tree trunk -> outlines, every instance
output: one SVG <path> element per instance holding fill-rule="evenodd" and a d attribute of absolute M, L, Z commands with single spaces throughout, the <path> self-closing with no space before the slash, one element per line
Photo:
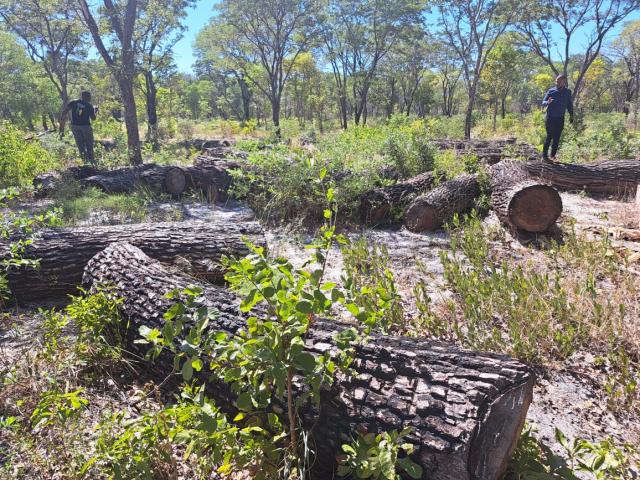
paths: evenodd
<path fill-rule="evenodd" d="M 417 198 L 409 205 L 405 217 L 405 226 L 410 230 L 415 232 L 430 231 L 438 229 L 446 222 L 452 219 L 454 215 L 469 211 L 473 206 L 475 199 L 480 195 L 480 189 L 476 175 L 462 174 L 446 182 L 428 193 Z"/>
<path fill-rule="evenodd" d="M 241 96 L 243 109 L 243 122 L 249 121 L 251 117 L 250 110 L 251 96 L 251 92 L 247 83 L 241 75 L 237 75 L 236 77 L 241 92 Z"/>
<path fill-rule="evenodd" d="M 148 124 L 148 136 L 147 141 L 151 143 L 154 152 L 159 150 L 158 135 L 158 129 L 157 122 L 158 124 L 157 109 L 157 89 L 152 71 L 145 71 L 146 97 L 146 105 Z"/>
<path fill-rule="evenodd" d="M 65 181 L 70 179 L 75 180 L 82 180 L 100 173 L 96 168 L 88 166 L 81 166 L 79 167 L 72 167 L 65 171 L 52 171 L 37 175 L 34 179 L 32 183 L 35 189 L 35 195 L 38 197 L 46 197 L 58 189 Z"/>
<path fill-rule="evenodd" d="M 388 220 L 394 208 L 404 208 L 415 196 L 428 190 L 432 187 L 437 177 L 433 172 L 426 172 L 409 179 L 389 186 L 377 188 L 368 192 L 362 196 L 360 209 L 362 222 L 366 224 L 378 224 Z"/>
<path fill-rule="evenodd" d="M 633 195 L 637 184 L 640 183 L 640 160 L 634 159 L 627 160 L 610 160 L 588 164 L 565 164 L 542 162 L 526 162 L 526 170 L 530 176 L 544 181 L 561 190 L 578 191 L 585 191 L 592 194 L 603 194 L 621 196 Z"/>
<path fill-rule="evenodd" d="M 411 426 L 411 432 L 407 440 L 417 447 L 413 457 L 424 469 L 424 476 L 432 480 L 497 480 L 504 470 L 518 439 L 532 396 L 534 377 L 528 367 L 505 356 L 470 352 L 443 343 L 415 338 L 373 335 L 367 343 L 355 346 L 355 358 L 351 366 L 355 373 L 352 377 L 339 376 L 330 389 L 323 390 L 319 411 L 308 402 L 301 405 L 298 412 L 302 425 L 310 431 L 317 457 L 314 462 L 317 478 L 334 478 L 335 458 L 342 444 L 350 442 L 355 428 L 377 433 Z M 164 323 L 162 315 L 171 305 L 162 295 L 172 290 L 194 284 L 203 289 L 202 302 L 221 312 L 207 327 L 209 331 L 225 331 L 234 336 L 244 327 L 249 314 L 240 311 L 238 299 L 226 289 L 207 285 L 187 276 L 173 273 L 128 244 L 113 244 L 93 258 L 86 266 L 83 285 L 88 288 L 103 284 L 115 285 L 122 302 L 121 309 L 133 333 L 143 326 L 161 329 Z M 305 340 L 305 349 L 314 355 L 335 352 L 334 335 L 348 325 L 318 319 L 314 321 Z M 229 413 L 235 410 L 228 386 L 209 381 L 207 391 Z M 164 360 L 159 365 L 170 370 L 173 362 Z"/>
<path fill-rule="evenodd" d="M 130 167 L 125 167 L 109 171 L 103 171 L 93 176 L 81 180 L 82 185 L 86 187 L 93 186 L 98 188 L 107 193 L 130 193 L 140 186 L 146 186 L 173 195 L 179 195 L 183 193 L 187 185 L 186 175 L 184 170 L 179 167 L 164 165 L 146 164 Z"/>
<path fill-rule="evenodd" d="M 494 165 L 489 171 L 492 192 L 491 197 L 491 204 L 498 218 L 504 223 L 515 229 L 536 233 L 547 231 L 553 225 L 562 213 L 562 201 L 557 191 L 552 187 L 530 178 L 523 162 L 515 160 L 507 160 Z"/>
<path fill-rule="evenodd" d="M 256 222 L 226 223 L 198 222 L 194 221 L 86 227 L 78 228 L 55 228 L 43 230 L 25 252 L 25 258 L 41 260 L 39 269 L 23 267 L 10 271 L 8 275 L 10 289 L 18 303 L 65 298 L 68 294 L 78 294 L 77 288 L 81 283 L 83 268 L 92 257 L 112 243 L 126 241 L 139 247 L 154 259 L 190 269 L 196 275 L 218 282 L 223 280 L 223 272 L 220 262 L 222 255 L 241 257 L 250 253 L 243 240 L 245 236 L 256 245 L 267 246 L 261 227 Z M 8 253 L 8 241 L 1 241 L 0 246 L 0 257 Z"/>
<path fill-rule="evenodd" d="M 127 142 L 130 162 L 134 165 L 138 165 L 142 164 L 142 160 L 140 140 L 139 130 L 132 77 L 121 74 L 118 79 L 121 97 L 124 108 L 124 117 L 127 134 Z"/>
<path fill-rule="evenodd" d="M 471 139 L 471 134 L 473 118 L 473 110 L 475 102 L 476 96 L 476 90 L 477 86 L 475 80 L 471 85 L 469 90 L 468 101 L 465 113 L 465 129 L 464 131 L 465 139 Z"/>

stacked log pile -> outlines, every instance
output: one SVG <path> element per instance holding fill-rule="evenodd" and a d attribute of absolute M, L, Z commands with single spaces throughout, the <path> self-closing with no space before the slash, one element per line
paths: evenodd
<path fill-rule="evenodd" d="M 125 241 L 137 246 L 153 258 L 185 267 L 193 274 L 215 282 L 222 282 L 224 273 L 220 263 L 222 256 L 239 257 L 249 254 L 249 250 L 244 241 L 245 238 L 257 246 L 267 246 L 262 228 L 257 222 L 221 223 L 194 221 L 70 228 L 52 228 L 41 231 L 24 253 L 25 259 L 39 259 L 39 268 L 23 267 L 12 269 L 8 272 L 9 287 L 18 303 L 40 300 L 53 300 L 64 299 L 66 295 L 77 294 L 77 287 L 81 282 L 83 269 L 91 258 L 112 243 Z M 10 254 L 9 243 L 19 238 L 11 238 L 0 242 L 0 259 Z"/>
<path fill-rule="evenodd" d="M 322 407 L 318 410 L 309 403 L 301 406 L 299 416 L 304 426 L 310 428 L 317 456 L 316 466 L 330 478 L 341 443 L 349 442 L 356 427 L 374 432 L 411 427 L 409 441 L 417 446 L 414 458 L 423 468 L 425 477 L 435 480 L 498 479 L 503 472 L 519 436 L 532 395 L 534 376 L 526 366 L 505 356 L 470 352 L 443 343 L 413 338 L 374 335 L 366 344 L 357 346 L 352 368 L 356 374 L 348 378 L 339 376 L 331 388 L 322 392 Z M 113 244 L 93 258 L 85 268 L 84 287 L 111 284 L 122 299 L 122 312 L 134 331 L 143 326 L 163 328 L 162 314 L 171 305 L 162 295 L 174 289 L 194 285 L 203 289 L 201 302 L 221 312 L 207 327 L 211 331 L 223 331 L 233 335 L 244 327 L 248 314 L 239 311 L 237 298 L 227 290 L 198 282 L 192 278 L 172 272 L 148 257 L 140 250 L 128 244 Z M 305 340 L 305 350 L 315 355 L 335 351 L 334 334 L 347 326 L 336 322 L 318 320 L 313 323 Z M 224 409 L 234 411 L 233 398 L 224 384 L 209 383 L 209 393 Z"/>
<path fill-rule="evenodd" d="M 426 172 L 409 179 L 389 186 L 377 188 L 368 192 L 362 197 L 361 204 L 361 217 L 364 224 L 373 225 L 381 223 L 389 219 L 391 213 L 394 208 L 403 208 L 417 195 L 430 189 L 438 177 L 434 172 Z"/>
<path fill-rule="evenodd" d="M 178 166 L 150 164 L 124 167 L 112 170 L 101 170 L 91 167 L 74 167 L 64 172 L 51 172 L 37 176 L 33 182 L 37 192 L 41 196 L 49 195 L 63 184 L 65 178 L 77 179 L 83 187 L 95 187 L 107 193 L 130 193 L 142 186 L 177 196 L 187 191 L 203 191 L 209 201 L 226 201 L 232 180 L 229 170 L 242 167 L 232 158 L 246 158 L 247 154 L 233 149 L 227 140 L 198 140 L 193 144 L 204 148 L 204 153 L 196 157 L 192 166 Z"/>
<path fill-rule="evenodd" d="M 433 140 L 430 142 L 440 150 L 453 150 L 458 156 L 463 155 L 474 155 L 482 162 L 488 165 L 492 165 L 499 162 L 504 159 L 517 157 L 527 160 L 534 160 L 539 157 L 539 153 L 532 145 L 522 142 L 516 142 L 515 138 L 498 140 L 462 140 L 440 139 Z"/>

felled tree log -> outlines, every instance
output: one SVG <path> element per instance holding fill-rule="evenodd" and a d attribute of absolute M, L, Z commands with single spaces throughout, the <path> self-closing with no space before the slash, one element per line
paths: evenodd
<path fill-rule="evenodd" d="M 377 188 L 366 193 L 361 200 L 361 217 L 364 224 L 378 224 L 388 219 L 394 207 L 403 207 L 413 199 L 418 194 L 428 190 L 432 187 L 437 177 L 433 172 L 426 172 L 409 179 L 389 186 Z"/>
<path fill-rule="evenodd" d="M 179 144 L 188 149 L 193 148 L 201 151 L 208 148 L 212 148 L 231 147 L 231 141 L 224 139 L 193 139 L 191 140 L 185 140 Z"/>
<path fill-rule="evenodd" d="M 609 160 L 596 163 L 584 164 L 568 164 L 545 162 L 528 162 L 526 166 L 527 172 L 533 177 L 544 180 L 556 188 L 563 190 L 576 191 L 584 191 L 595 194 L 606 194 L 624 196 L 632 196 L 635 192 L 637 186 L 640 182 L 640 160 L 636 159 L 628 160 Z"/>
<path fill-rule="evenodd" d="M 11 270 L 8 275 L 9 287 L 17 302 L 23 303 L 32 301 L 62 299 L 69 294 L 76 294 L 81 281 L 84 267 L 94 255 L 112 243 L 125 241 L 137 246 L 150 256 L 163 262 L 174 263 L 189 270 L 195 275 L 204 277 L 211 281 L 222 282 L 224 273 L 219 261 L 223 255 L 240 257 L 250 253 L 243 240 L 244 236 L 255 245 L 266 246 L 263 230 L 256 222 L 228 223 L 218 223 L 194 221 L 104 226 L 76 228 L 55 228 L 42 230 L 34 241 L 26 250 L 24 257 L 30 259 L 40 259 L 39 269 L 23 267 Z M 0 258 L 8 253 L 8 244 L 5 240 L 0 245 Z"/>
<path fill-rule="evenodd" d="M 183 168 L 186 178 L 186 188 L 189 190 L 198 190 L 204 192 L 208 201 L 213 202 L 215 201 L 224 202 L 228 199 L 228 191 L 232 184 L 233 178 L 229 171 L 233 169 L 241 168 L 241 165 L 237 162 L 203 156 L 198 156 L 193 166 Z"/>
<path fill-rule="evenodd" d="M 62 183 L 64 183 L 65 179 L 81 180 L 89 177 L 98 174 L 99 170 L 94 167 L 88 166 L 79 166 L 75 167 L 72 167 L 64 171 L 57 170 L 37 175 L 32 182 L 35 188 L 36 196 L 41 197 L 49 195 L 59 188 Z"/>
<path fill-rule="evenodd" d="M 94 186 L 108 193 L 129 193 L 139 186 L 148 186 L 173 195 L 178 195 L 184 192 L 186 185 L 186 178 L 185 173 L 182 168 L 174 166 L 150 164 L 131 167 L 125 167 L 113 170 L 100 172 L 99 174 L 86 178 L 81 181 L 84 186 Z"/>
<path fill-rule="evenodd" d="M 432 231 L 439 228 L 447 221 L 453 218 L 454 214 L 466 212 L 472 208 L 475 200 L 480 194 L 480 187 L 476 175 L 462 174 L 453 179 L 445 182 L 425 195 L 420 196 L 413 200 L 407 209 L 405 216 L 405 226 L 410 230 L 415 232 Z"/>
<path fill-rule="evenodd" d="M 505 356 L 471 352 L 438 342 L 413 338 L 374 335 L 363 345 L 357 346 L 352 368 L 357 373 L 351 378 L 338 377 L 330 391 L 323 391 L 321 411 L 308 404 L 301 407 L 299 414 L 303 424 L 313 435 L 311 444 L 317 451 L 316 467 L 326 472 L 317 478 L 333 478 L 332 471 L 340 444 L 349 442 L 356 427 L 372 432 L 398 430 L 408 426 L 412 429 L 408 440 L 418 448 L 413 458 L 424 468 L 424 478 L 435 480 L 497 479 L 503 471 L 519 436 L 532 395 L 534 376 L 526 366 Z M 219 316 L 209 324 L 208 329 L 236 334 L 245 324 L 247 313 L 240 312 L 237 299 L 228 290 L 200 283 L 187 276 L 173 273 L 129 244 L 112 244 L 89 262 L 85 270 L 84 286 L 88 288 L 103 284 L 113 285 L 122 301 L 122 311 L 134 332 L 144 325 L 161 329 L 163 325 L 162 314 L 171 304 L 162 296 L 171 290 L 195 284 L 203 289 L 202 302 L 220 311 Z M 347 325 L 317 319 L 306 337 L 306 350 L 314 354 L 335 352 L 333 335 Z M 229 402 L 229 389 L 220 384 L 209 384 L 211 394 L 222 408 L 233 410 Z"/>
<path fill-rule="evenodd" d="M 515 160 L 506 160 L 495 165 L 488 170 L 491 182 L 491 202 L 493 209 L 500 220 L 511 227 L 517 229 L 535 233 L 547 231 L 556 221 L 562 213 L 562 201 L 557 191 L 539 179 L 531 179 L 523 162 Z"/>

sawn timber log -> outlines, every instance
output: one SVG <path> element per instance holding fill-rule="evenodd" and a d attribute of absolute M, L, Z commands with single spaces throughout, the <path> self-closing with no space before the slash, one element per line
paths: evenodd
<path fill-rule="evenodd" d="M 382 187 L 374 189 L 364 194 L 361 200 L 361 218 L 363 223 L 374 225 L 383 222 L 389 218 L 393 209 L 397 207 L 403 208 L 417 195 L 429 190 L 433 185 L 438 176 L 432 172 L 426 172 L 416 176 L 389 186 Z"/>
<path fill-rule="evenodd" d="M 8 271 L 9 287 L 17 302 L 22 303 L 44 300 L 64 299 L 68 294 L 78 294 L 77 287 L 81 284 L 83 269 L 92 257 L 112 243 L 126 241 L 141 248 L 146 254 L 160 261 L 178 264 L 194 274 L 215 282 L 223 281 L 223 271 L 220 264 L 222 255 L 240 257 L 248 254 L 249 250 L 243 241 L 245 237 L 256 246 L 267 246 L 262 228 L 257 222 L 225 223 L 192 221 L 185 222 L 146 223 L 138 224 L 73 228 L 54 228 L 42 230 L 25 252 L 24 258 L 39 259 L 39 268 L 22 267 Z M 0 242 L 0 257 L 8 254 L 8 241 Z"/>
<path fill-rule="evenodd" d="M 535 233 L 547 231 L 553 225 L 562 213 L 562 199 L 556 190 L 541 179 L 532 179 L 529 175 L 524 162 L 516 160 L 505 160 L 495 165 L 489 169 L 489 174 L 491 186 L 491 205 L 501 222 L 517 230 L 522 230 Z"/>
<path fill-rule="evenodd" d="M 445 182 L 428 193 L 415 198 L 406 210 L 405 219 L 405 225 L 410 231 L 419 232 L 436 230 L 453 217 L 457 213 L 463 213 L 471 209 L 475 199 L 480 195 L 480 188 L 476 174 L 461 174 L 453 179 Z"/>
<path fill-rule="evenodd" d="M 633 159 L 629 160 L 610 160 L 586 164 L 571 164 L 544 162 L 526 162 L 527 173 L 532 177 L 543 180 L 558 189 L 573 191 L 586 191 L 587 193 L 623 196 L 633 196 L 640 181 L 640 159 Z"/>
<path fill-rule="evenodd" d="M 184 171 L 179 167 L 166 165 L 148 164 L 138 166 L 124 167 L 113 170 L 103 171 L 95 175 L 81 180 L 81 184 L 86 187 L 93 186 L 98 188 L 107 193 L 130 193 L 136 188 L 140 186 L 147 186 L 174 195 L 178 195 L 184 192 L 186 185 L 186 179 Z"/>
<path fill-rule="evenodd" d="M 505 356 L 472 352 L 439 342 L 414 338 L 374 335 L 365 344 L 357 346 L 353 365 L 355 376 L 337 378 L 330 390 L 323 392 L 320 412 L 309 404 L 301 406 L 299 415 L 305 428 L 312 428 L 312 445 L 318 456 L 316 464 L 326 471 L 317 478 L 333 478 L 332 470 L 341 444 L 349 441 L 356 427 L 372 432 L 379 432 L 411 426 L 409 441 L 418 447 L 414 458 L 424 469 L 424 477 L 433 480 L 497 480 L 504 470 L 519 436 L 532 395 L 534 376 L 526 366 Z M 83 285 L 88 288 L 109 284 L 122 299 L 121 310 L 135 333 L 143 325 L 162 329 L 162 315 L 171 304 L 162 296 L 171 290 L 195 284 L 203 290 L 201 302 L 219 311 L 219 316 L 206 328 L 235 334 L 244 326 L 248 314 L 240 312 L 238 299 L 226 289 L 201 283 L 183 274 L 175 273 L 148 257 L 140 250 L 128 244 L 113 244 L 89 261 L 85 270 Z M 347 325 L 318 319 L 312 324 L 305 341 L 305 349 L 314 354 L 335 352 L 333 335 Z M 227 387 L 211 382 L 210 393 L 222 408 L 233 410 Z"/>

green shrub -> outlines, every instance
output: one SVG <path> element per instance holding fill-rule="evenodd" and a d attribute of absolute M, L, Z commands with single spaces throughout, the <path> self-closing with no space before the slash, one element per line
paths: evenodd
<path fill-rule="evenodd" d="M 59 162 L 51 156 L 49 152 L 42 147 L 37 139 L 25 140 L 26 134 L 6 123 L 0 126 L 0 188 L 5 188 L 11 186 L 29 186 L 36 175 L 59 167 Z"/>

